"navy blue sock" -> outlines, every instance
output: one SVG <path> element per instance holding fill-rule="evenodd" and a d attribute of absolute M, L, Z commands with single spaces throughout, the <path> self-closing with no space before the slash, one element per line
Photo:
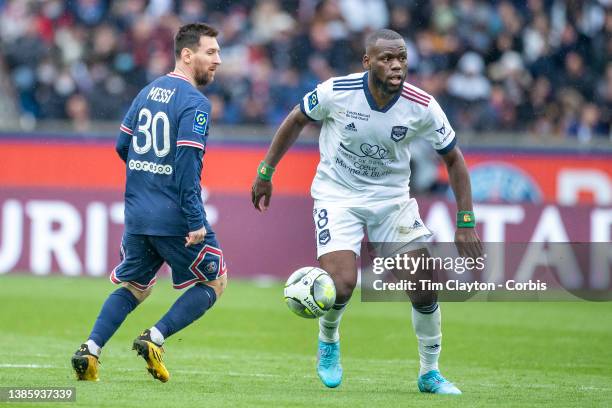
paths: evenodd
<path fill-rule="evenodd" d="M 196 284 L 180 296 L 165 315 L 154 325 L 161 333 L 166 338 L 186 327 L 193 322 L 202 316 L 208 309 L 212 307 L 216 300 L 216 294 L 212 287 L 202 284 Z"/>
<path fill-rule="evenodd" d="M 126 288 L 122 287 L 111 293 L 103 305 L 95 323 L 89 338 L 95 342 L 98 346 L 103 347 L 108 340 L 110 339 L 126 318 L 128 314 L 137 307 L 139 303 L 135 296 Z"/>

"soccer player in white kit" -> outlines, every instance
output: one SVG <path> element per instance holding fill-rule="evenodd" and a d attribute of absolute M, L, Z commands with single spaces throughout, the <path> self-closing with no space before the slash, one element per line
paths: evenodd
<path fill-rule="evenodd" d="M 319 142 L 320 160 L 311 190 L 314 201 L 314 221 L 316 230 L 317 256 L 322 268 L 332 275 L 337 291 L 336 302 L 332 310 L 319 319 L 319 343 L 317 372 L 324 385 L 331 388 L 339 386 L 342 379 L 338 326 L 357 281 L 357 259 L 365 229 L 371 242 L 415 243 L 428 241 L 431 234 L 420 218 L 416 201 L 409 196 L 410 158 L 408 143 L 416 137 L 425 138 L 441 156 L 446 166 L 459 209 L 455 241 L 462 256 L 477 256 L 482 249 L 474 225 L 469 174 L 453 130 L 441 108 L 432 96 L 405 81 L 407 70 L 407 53 L 404 39 L 394 31 L 382 29 L 370 34 L 366 40 L 366 53 L 363 58 L 364 72 L 329 79 L 305 96 L 300 104 L 291 111 L 279 128 L 264 159 L 261 163 L 252 190 L 252 201 L 257 210 L 264 211 L 269 207 L 272 191 L 272 173 L 284 154 L 295 141 L 303 128 L 310 121 L 323 121 Z M 418 341 L 420 368 L 417 384 L 420 391 L 438 394 L 461 394 L 460 390 L 442 376 L 438 369 L 438 360 L 441 348 L 441 316 L 435 291 L 411 296 L 413 325 Z"/>

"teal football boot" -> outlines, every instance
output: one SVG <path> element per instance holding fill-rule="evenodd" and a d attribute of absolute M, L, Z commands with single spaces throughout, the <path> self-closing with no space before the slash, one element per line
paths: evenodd
<path fill-rule="evenodd" d="M 419 377 L 417 383 L 420 391 L 426 393 L 430 393 L 444 395 L 461 395 L 462 393 L 455 385 L 444 378 L 438 370 L 432 370 Z"/>
<path fill-rule="evenodd" d="M 326 387 L 333 388 L 337 387 L 341 384 L 343 371 L 340 362 L 340 349 L 339 342 L 331 343 L 327 343 L 319 340 L 318 344 L 317 367 L 318 376 Z"/>

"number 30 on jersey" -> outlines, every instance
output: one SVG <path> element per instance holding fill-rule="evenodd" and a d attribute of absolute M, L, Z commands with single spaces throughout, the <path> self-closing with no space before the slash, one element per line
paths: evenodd
<path fill-rule="evenodd" d="M 145 108 L 140 110 L 138 120 L 138 134 L 135 134 L 132 139 L 134 151 L 139 154 L 145 154 L 153 147 L 156 157 L 164 157 L 169 153 L 171 148 L 170 143 L 170 125 L 168 117 L 165 112 L 160 111 L 153 115 L 149 109 Z M 162 121 L 162 138 L 163 144 L 161 149 L 159 148 L 158 137 L 158 121 Z M 139 146 L 139 135 L 144 135 L 144 143 Z"/>

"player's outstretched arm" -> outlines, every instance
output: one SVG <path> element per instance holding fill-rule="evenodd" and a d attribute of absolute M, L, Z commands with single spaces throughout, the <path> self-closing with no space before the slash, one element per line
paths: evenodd
<path fill-rule="evenodd" d="M 482 255 L 482 244 L 474 227 L 474 222 L 472 202 L 471 184 L 468 170 L 461 151 L 457 145 L 451 150 L 442 156 L 448 172 L 451 187 L 456 199 L 458 213 L 458 217 L 466 217 L 463 219 L 458 219 L 458 227 L 455 234 L 455 242 L 460 255 L 466 257 L 471 257 L 475 258 Z"/>
<path fill-rule="evenodd" d="M 311 120 L 296 106 L 283 121 L 276 133 L 265 157 L 258 169 L 258 173 L 253 183 L 251 194 L 252 202 L 255 208 L 260 211 L 265 211 L 269 206 L 272 193 L 272 187 L 271 178 L 273 171 L 284 155 L 291 146 L 297 139 L 302 130 Z M 264 200 L 262 205 L 261 201 L 262 197 Z"/>

